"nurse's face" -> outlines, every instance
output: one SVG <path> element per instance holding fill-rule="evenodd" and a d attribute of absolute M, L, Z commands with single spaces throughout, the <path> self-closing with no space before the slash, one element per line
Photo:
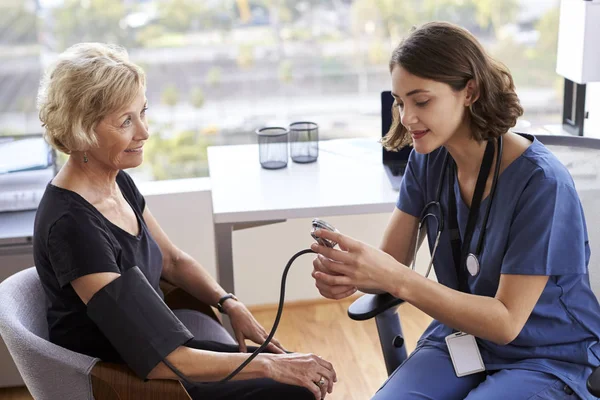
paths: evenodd
<path fill-rule="evenodd" d="M 412 136 L 414 149 L 419 153 L 427 154 L 445 144 L 456 135 L 470 136 L 467 118 L 468 90 L 455 91 L 448 84 L 415 76 L 397 64 L 392 71 L 392 93 L 399 111 L 402 124 Z"/>

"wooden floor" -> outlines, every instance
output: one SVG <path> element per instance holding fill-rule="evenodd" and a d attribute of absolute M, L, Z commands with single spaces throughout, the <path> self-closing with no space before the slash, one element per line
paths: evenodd
<path fill-rule="evenodd" d="M 387 376 L 374 320 L 359 322 L 351 320 L 347 315 L 347 309 L 354 299 L 345 301 L 285 306 L 276 336 L 287 349 L 302 352 L 310 352 L 318 355 L 333 363 L 339 378 L 332 395 L 327 396 L 327 400 L 367 400 L 376 392 Z M 399 310 L 408 351 L 412 352 L 418 339 L 430 322 L 431 318 L 409 304 L 403 304 Z M 274 309 L 262 310 L 253 310 L 253 315 L 269 331 L 276 313 Z"/>
<path fill-rule="evenodd" d="M 328 400 L 367 400 L 374 394 L 386 377 L 386 373 L 374 321 L 356 322 L 349 319 L 346 314 L 347 308 L 353 300 L 346 300 L 337 302 L 321 301 L 309 303 L 286 304 L 276 336 L 286 348 L 300 352 L 309 352 L 319 355 L 333 363 L 338 376 L 338 382 L 335 386 L 333 394 L 327 397 Z M 418 338 L 430 322 L 431 318 L 408 304 L 403 304 L 400 309 L 404 334 L 409 352 L 413 350 Z M 276 312 L 275 307 L 256 307 L 252 309 L 254 315 L 267 331 L 271 328 Z M 24 387 L 12 389 L 0 389 L 0 400 L 31 400 L 32 398 Z"/>

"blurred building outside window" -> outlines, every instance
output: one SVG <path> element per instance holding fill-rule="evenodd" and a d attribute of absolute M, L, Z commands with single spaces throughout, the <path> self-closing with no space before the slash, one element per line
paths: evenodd
<path fill-rule="evenodd" d="M 267 125 L 285 126 L 294 121 L 309 120 L 319 123 L 321 139 L 380 136 L 380 114 L 379 93 L 390 88 L 388 60 L 392 50 L 412 27 L 433 20 L 446 20 L 465 27 L 478 37 L 488 51 L 511 69 L 525 113 L 518 126 L 535 134 L 543 125 L 561 123 L 563 79 L 555 73 L 559 0 L 201 0 L 12 0 L 0 2 L 0 135 L 42 132 L 35 107 L 35 99 L 42 71 L 62 51 L 74 43 L 89 41 L 117 43 L 127 48 L 132 60 L 144 68 L 147 75 L 148 114 L 151 137 L 146 146 L 144 165 L 131 172 L 140 180 L 157 180 L 207 176 L 206 147 L 212 145 L 256 143 L 254 130 Z"/>

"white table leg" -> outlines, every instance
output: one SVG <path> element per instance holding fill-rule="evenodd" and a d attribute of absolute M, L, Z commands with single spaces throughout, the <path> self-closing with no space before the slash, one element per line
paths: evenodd
<path fill-rule="evenodd" d="M 214 223 L 215 242 L 216 264 L 217 279 L 222 288 L 229 293 L 235 293 L 235 288 L 233 262 L 232 234 L 234 230 L 239 230 L 282 222 L 286 220 L 274 220 L 272 221 L 260 221 L 248 223 Z M 233 336 L 233 331 L 228 318 L 223 318 L 223 324 L 227 331 Z"/>
<path fill-rule="evenodd" d="M 216 264 L 217 280 L 226 292 L 235 293 L 234 282 L 233 259 L 232 236 L 233 228 L 233 224 L 225 223 L 214 225 L 215 236 Z"/>

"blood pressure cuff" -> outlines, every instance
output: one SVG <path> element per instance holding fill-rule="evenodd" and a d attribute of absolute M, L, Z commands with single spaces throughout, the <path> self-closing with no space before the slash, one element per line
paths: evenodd
<path fill-rule="evenodd" d="M 125 362 L 140 378 L 145 379 L 155 366 L 174 350 L 194 337 L 190 332 L 173 313 L 164 302 L 137 266 L 126 271 L 119 277 L 97 292 L 87 304 L 87 314 L 93 321 L 117 351 Z"/>

